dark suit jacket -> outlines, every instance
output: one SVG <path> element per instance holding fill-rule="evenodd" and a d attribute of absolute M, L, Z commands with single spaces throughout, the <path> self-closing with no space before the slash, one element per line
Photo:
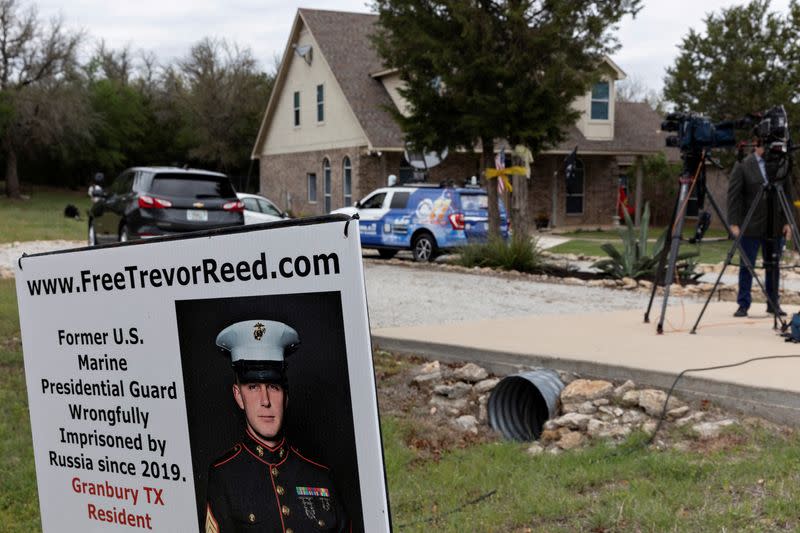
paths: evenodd
<path fill-rule="evenodd" d="M 736 225 L 741 228 L 747 213 L 753 201 L 764 183 L 764 179 L 761 172 L 755 154 L 750 154 L 742 161 L 736 163 L 731 173 L 728 188 L 728 221 L 730 225 Z M 768 237 L 767 232 L 768 194 L 765 192 L 757 206 L 749 223 L 744 230 L 744 235 L 748 237 L 763 238 Z M 787 219 L 782 210 L 775 192 L 773 228 L 773 238 L 781 235 L 783 226 L 787 223 Z M 791 208 L 791 216 L 794 217 L 794 194 L 791 176 L 781 181 Z"/>

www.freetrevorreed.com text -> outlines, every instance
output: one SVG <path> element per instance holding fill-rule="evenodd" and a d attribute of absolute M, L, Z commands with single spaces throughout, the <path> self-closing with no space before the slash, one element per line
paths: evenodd
<path fill-rule="evenodd" d="M 200 260 L 199 264 L 144 269 L 134 265 L 125 266 L 119 271 L 98 273 L 87 269 L 81 270 L 77 276 L 61 276 L 26 280 L 30 296 L 38 296 L 95 292 L 107 292 L 137 289 L 209 284 L 230 283 L 238 281 L 264 280 L 280 278 L 285 279 L 299 277 L 336 275 L 340 274 L 339 259 L 336 253 L 318 254 L 310 256 L 283 257 L 275 262 L 276 267 L 272 270 L 268 264 L 266 252 L 262 252 L 258 258 L 252 261 L 222 262 L 209 258 Z"/>

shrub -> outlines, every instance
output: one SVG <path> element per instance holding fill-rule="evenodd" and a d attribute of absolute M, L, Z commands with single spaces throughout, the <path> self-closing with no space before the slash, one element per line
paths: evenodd
<path fill-rule="evenodd" d="M 664 248 L 667 232 L 663 233 L 648 252 L 648 237 L 650 213 L 649 204 L 646 204 L 637 236 L 632 220 L 627 212 L 623 211 L 626 227 L 620 231 L 623 248 L 621 252 L 612 244 L 606 243 L 600 246 L 610 257 L 596 262 L 592 266 L 613 278 L 620 279 L 627 277 L 636 279 L 645 278 L 653 278 L 662 253 L 669 253 L 669 250 Z M 696 263 L 686 261 L 697 256 L 698 251 L 679 253 L 676 264 L 677 279 L 686 280 L 691 279 L 691 274 L 684 271 L 688 269 L 693 273 Z"/>
<path fill-rule="evenodd" d="M 536 241 L 522 236 L 515 235 L 507 241 L 499 238 L 491 238 L 487 242 L 471 244 L 462 248 L 456 263 L 466 267 L 487 267 L 531 273 L 544 271 L 544 263 L 541 252 L 537 245 Z"/>

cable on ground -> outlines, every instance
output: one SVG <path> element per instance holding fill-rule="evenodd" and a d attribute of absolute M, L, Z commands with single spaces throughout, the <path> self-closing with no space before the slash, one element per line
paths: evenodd
<path fill-rule="evenodd" d="M 678 374 L 668 392 L 660 415 L 656 426 L 652 434 L 645 444 L 650 445 L 653 443 L 665 419 L 668 408 L 668 403 L 677 384 L 684 375 L 691 372 L 700 372 L 730 368 L 741 366 L 754 362 L 759 361 L 781 359 L 800 358 L 800 353 L 793 355 L 777 355 L 761 356 L 730 364 L 699 368 L 689 369 L 685 369 Z"/>
<path fill-rule="evenodd" d="M 399 529 L 422 523 L 430 523 L 442 518 L 462 511 L 469 506 L 475 505 L 487 499 L 496 494 L 497 490 L 494 489 L 480 496 L 444 513 L 439 514 L 426 518 L 404 523 L 397 526 L 398 530 Z"/>

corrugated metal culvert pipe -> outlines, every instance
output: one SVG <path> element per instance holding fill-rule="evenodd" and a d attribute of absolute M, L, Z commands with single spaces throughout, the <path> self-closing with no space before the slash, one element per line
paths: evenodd
<path fill-rule="evenodd" d="M 549 369 L 537 369 L 506 377 L 499 382 L 491 393 L 487 407 L 490 426 L 509 440 L 526 441 L 537 440 L 541 434 L 544 423 L 556 414 L 561 391 L 565 386 L 556 371 Z"/>

